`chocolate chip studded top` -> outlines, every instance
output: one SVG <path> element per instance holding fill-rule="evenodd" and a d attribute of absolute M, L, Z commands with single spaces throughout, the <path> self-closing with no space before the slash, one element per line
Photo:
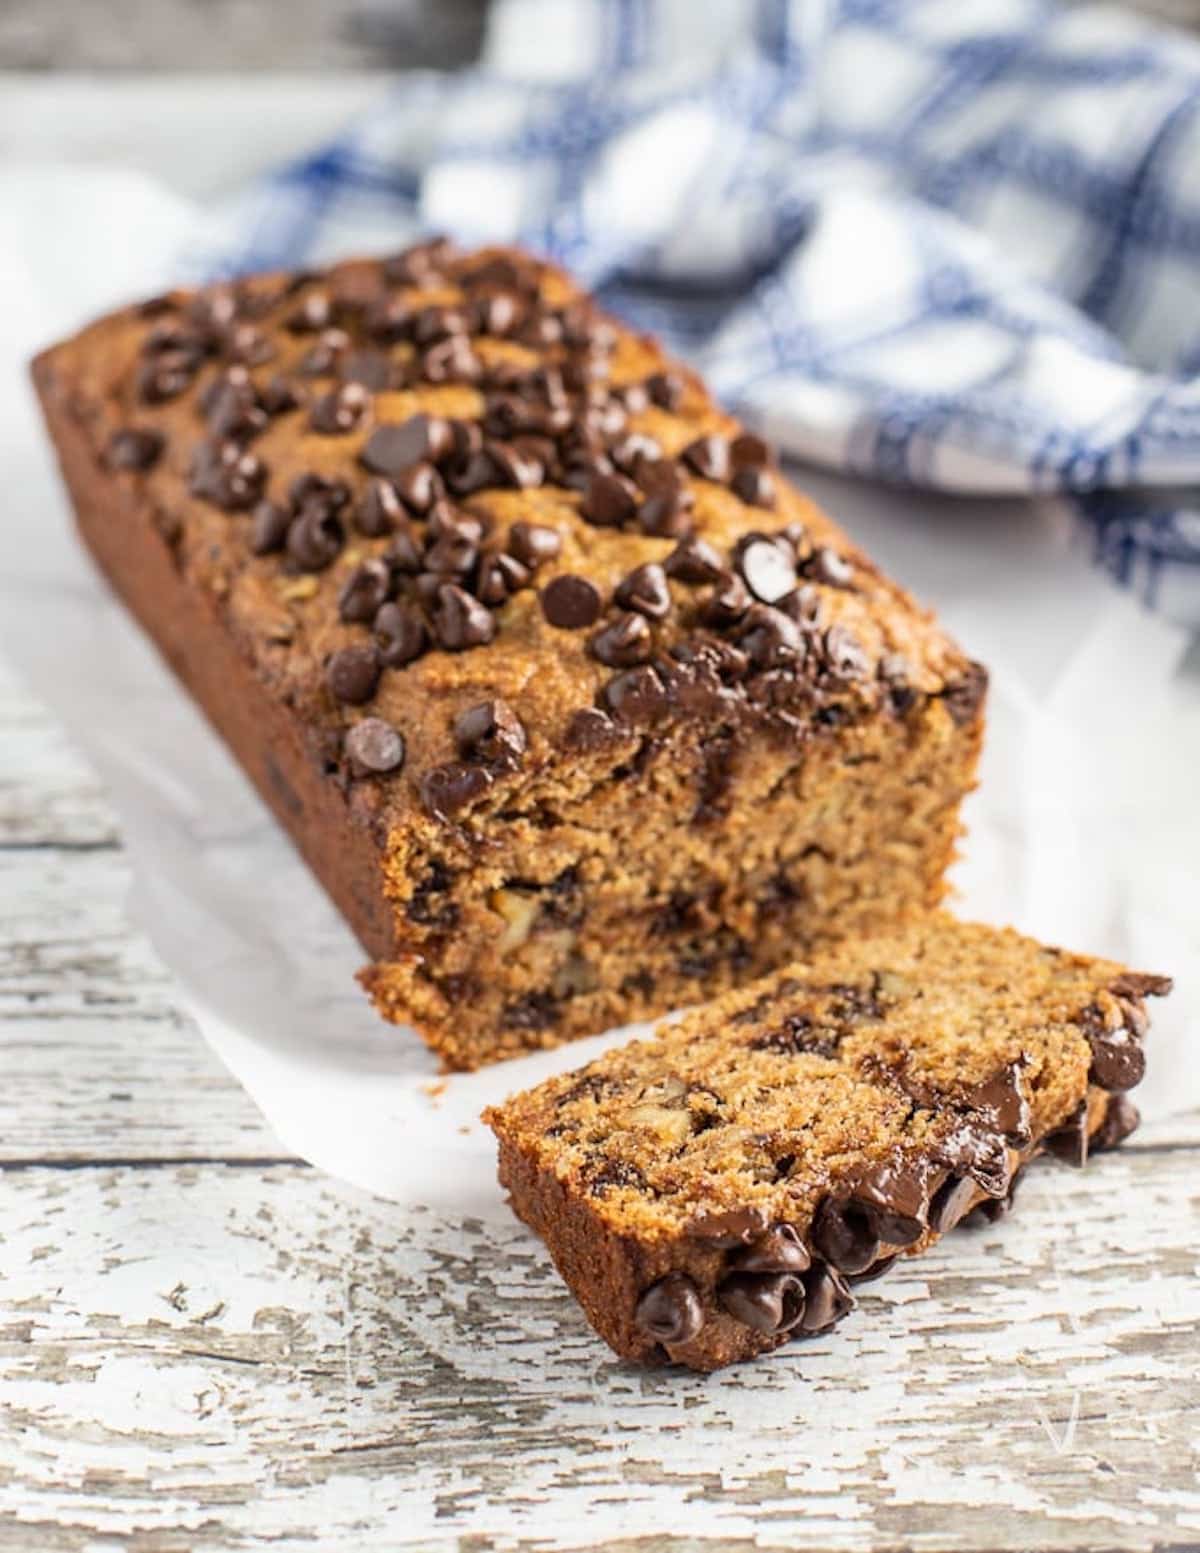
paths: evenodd
<path fill-rule="evenodd" d="M 371 786 L 373 812 L 400 817 L 416 805 L 440 821 L 501 799 L 506 784 L 567 752 L 586 759 L 570 732 L 588 722 L 593 750 L 686 719 L 766 725 L 780 738 L 810 738 L 868 713 L 969 723 L 979 715 L 984 679 L 922 612 L 781 476 L 768 448 L 716 407 L 694 375 L 600 312 L 558 269 L 512 251 L 461 252 L 437 240 L 385 260 L 352 261 L 316 274 L 261 277 L 196 293 L 177 292 L 103 320 L 52 354 L 96 449 L 97 477 L 122 481 L 182 573 L 213 597 L 259 675 L 332 748 L 343 780 Z M 456 780 L 458 718 L 487 699 L 504 703 L 525 733 L 520 760 L 471 761 L 472 781 Z M 370 749 L 404 748 L 403 761 L 361 758 Z M 350 730 L 369 717 L 373 733 L 350 742 Z"/>
<path fill-rule="evenodd" d="M 770 1341 L 823 1330 L 849 1308 L 851 1282 L 882 1271 L 897 1254 L 918 1249 L 979 1204 L 1004 1205 L 1018 1164 L 1041 1148 L 1075 1164 L 1130 1132 L 1137 1118 L 1122 1092 L 1138 1065 L 1147 1028 L 1144 997 L 1169 991 L 1169 980 L 1043 946 L 1016 934 L 933 914 L 898 936 L 846 946 L 771 976 L 644 1040 L 612 1051 L 578 1072 L 554 1078 L 487 1115 L 502 1141 L 552 1176 L 614 1233 L 638 1242 L 642 1288 L 630 1318 L 646 1337 L 666 1346 L 689 1344 L 706 1324 L 727 1320 Z"/>

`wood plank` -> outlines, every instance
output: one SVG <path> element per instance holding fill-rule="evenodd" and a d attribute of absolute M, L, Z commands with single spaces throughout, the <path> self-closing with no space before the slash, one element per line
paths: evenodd
<path fill-rule="evenodd" d="M 0 1548 L 47 1553 L 109 1545 L 154 1551 L 319 1546 L 323 1549 L 625 1546 L 955 1550 L 1188 1548 L 1200 1541 L 1195 1359 L 1200 1328 L 1200 1213 L 1192 1157 L 1124 1154 L 1097 1160 L 1085 1171 L 1035 1166 L 1014 1219 L 983 1231 L 959 1231 L 927 1257 L 862 1290 L 860 1309 L 836 1334 L 713 1378 L 628 1370 L 594 1339 L 537 1245 L 517 1224 L 408 1215 L 301 1170 L 242 1171 L 219 1167 L 23 1171 L 0 1177 L 0 1384 L 8 1427 L 0 1465 Z"/>

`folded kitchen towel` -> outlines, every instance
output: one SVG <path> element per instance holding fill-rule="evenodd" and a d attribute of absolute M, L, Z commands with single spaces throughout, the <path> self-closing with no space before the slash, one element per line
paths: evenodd
<path fill-rule="evenodd" d="M 239 196 L 192 249 L 197 273 L 233 273 L 390 245 L 434 228 L 471 241 L 522 241 L 566 263 L 616 311 L 661 335 L 705 373 L 725 400 L 797 456 L 889 481 L 962 493 L 1071 492 L 1098 559 L 1170 615 L 1200 626 L 1200 44 L 1108 8 L 998 0 L 737 0 L 497 0 L 481 67 L 456 77 L 407 76 L 338 138 Z"/>

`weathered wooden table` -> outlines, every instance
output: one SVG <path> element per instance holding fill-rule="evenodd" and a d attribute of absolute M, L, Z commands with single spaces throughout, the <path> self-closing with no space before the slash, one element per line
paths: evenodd
<path fill-rule="evenodd" d="M 286 1154 L 177 1009 L 170 979 L 122 919 L 126 863 L 104 796 L 48 715 L 0 669 L 0 1549 L 32 1553 L 85 1550 L 609 1548 L 1050 1549 L 1196 1548 L 1200 1543 L 1200 1119 L 1150 1128 L 1085 1171 L 1034 1167 L 1015 1218 L 992 1230 L 960 1232 L 922 1261 L 863 1291 L 860 1311 L 834 1336 L 715 1378 L 632 1372 L 595 1341 L 536 1244 L 516 1223 L 434 1220 L 346 1190 Z"/>

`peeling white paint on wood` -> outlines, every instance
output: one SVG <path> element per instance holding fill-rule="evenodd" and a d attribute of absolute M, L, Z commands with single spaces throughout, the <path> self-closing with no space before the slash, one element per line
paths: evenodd
<path fill-rule="evenodd" d="M 398 1210 L 279 1158 L 279 1145 L 174 1006 L 171 982 L 120 915 L 127 874 L 101 793 L 50 723 L 11 681 L 0 678 L 0 1316 L 0 1550 L 105 1550 L 577 1548 L 589 1546 L 963 1550 L 1193 1548 L 1200 1544 L 1200 1192 L 1200 1117 L 1158 1126 L 1083 1171 L 1034 1166 L 1013 1220 L 978 1232 L 958 1231 L 928 1256 L 861 1290 L 860 1309 L 833 1336 L 714 1377 L 636 1372 L 619 1364 L 593 1336 L 536 1242 L 514 1221 L 447 1220 Z"/>

